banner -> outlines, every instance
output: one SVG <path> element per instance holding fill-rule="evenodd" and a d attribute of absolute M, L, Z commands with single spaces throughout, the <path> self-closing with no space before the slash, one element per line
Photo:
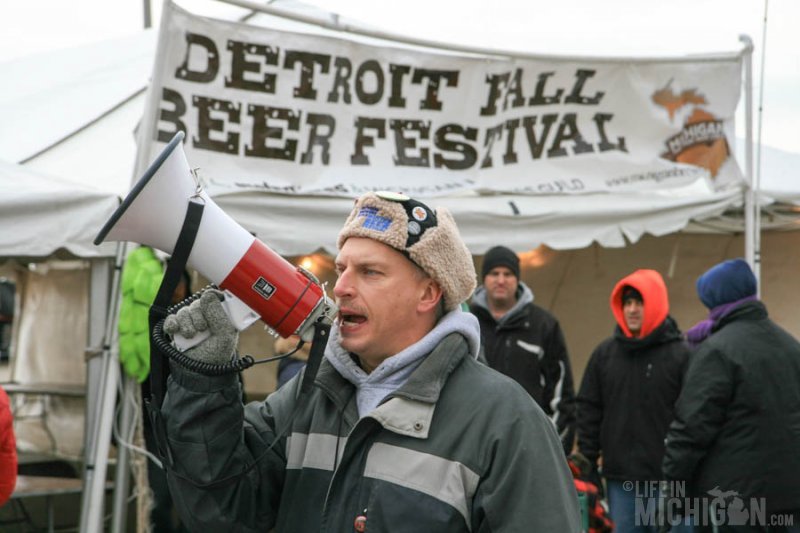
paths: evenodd
<path fill-rule="evenodd" d="M 155 69 L 141 130 L 137 177 L 179 129 L 186 132 L 185 152 L 211 195 L 252 190 L 289 194 L 355 196 L 371 190 L 396 190 L 417 197 L 442 196 L 465 190 L 539 195 L 665 189 L 708 178 L 716 188 L 743 179 L 732 154 L 735 112 L 741 89 L 741 55 L 662 60 L 518 58 L 479 57 L 399 47 L 375 46 L 348 40 L 288 32 L 198 17 L 168 2 L 163 15 Z"/>

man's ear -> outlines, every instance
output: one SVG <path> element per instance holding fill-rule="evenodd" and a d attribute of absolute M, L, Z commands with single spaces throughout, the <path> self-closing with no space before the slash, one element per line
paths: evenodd
<path fill-rule="evenodd" d="M 418 304 L 418 311 L 421 313 L 425 313 L 433 309 L 435 310 L 440 301 L 444 298 L 443 291 L 439 284 L 431 278 L 427 278 L 424 282 L 424 285 L 422 294 Z"/>

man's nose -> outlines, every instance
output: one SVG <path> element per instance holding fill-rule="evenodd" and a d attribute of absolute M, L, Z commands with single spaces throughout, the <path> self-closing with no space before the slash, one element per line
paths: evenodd
<path fill-rule="evenodd" d="M 342 298 L 352 296 L 353 291 L 352 286 L 350 282 L 350 278 L 349 274 L 344 270 L 338 277 L 334 286 L 333 294 L 337 298 Z"/>

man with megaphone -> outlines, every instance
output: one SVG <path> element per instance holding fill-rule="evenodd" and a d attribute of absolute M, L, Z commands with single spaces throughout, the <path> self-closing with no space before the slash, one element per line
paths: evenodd
<path fill-rule="evenodd" d="M 450 214 L 396 193 L 368 193 L 359 198 L 339 235 L 334 294 L 339 311 L 312 388 L 301 395 L 302 373 L 263 401 L 242 406 L 240 384 L 234 374 L 206 376 L 173 362 L 162 409 L 170 453 L 169 484 L 183 521 L 196 531 L 350 532 L 354 531 L 465 532 L 531 531 L 573 533 L 580 531 L 580 515 L 575 491 L 555 427 L 518 383 L 477 362 L 481 334 L 475 317 L 459 308 L 474 290 L 476 276 L 472 259 Z M 234 358 L 238 332 L 228 318 L 215 291 L 206 291 L 200 299 L 164 320 L 164 331 L 189 337 L 204 329 L 211 335 L 183 354 L 203 364 L 224 364 Z"/>

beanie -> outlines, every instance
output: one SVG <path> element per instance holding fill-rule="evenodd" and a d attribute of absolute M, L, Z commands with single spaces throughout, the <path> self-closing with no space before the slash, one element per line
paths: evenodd
<path fill-rule="evenodd" d="M 758 285 L 749 264 L 740 258 L 725 261 L 714 266 L 699 277 L 696 283 L 697 293 L 701 301 L 709 310 L 721 305 L 737 301 L 756 294 Z"/>
<path fill-rule="evenodd" d="M 483 262 L 482 269 L 482 279 L 494 268 L 500 266 L 504 266 L 510 269 L 514 275 L 519 279 L 520 275 L 520 262 L 518 256 L 509 248 L 502 246 L 495 246 L 486 252 Z"/>
<path fill-rule="evenodd" d="M 445 309 L 449 311 L 457 307 L 471 295 L 476 285 L 476 275 L 471 255 L 463 241 L 453 218 L 447 209 L 439 207 L 434 211 L 424 204 L 399 193 L 385 192 L 369 192 L 358 198 L 337 239 L 337 245 L 340 250 L 348 238 L 361 237 L 376 240 L 399 251 L 437 282 L 443 291 Z"/>

